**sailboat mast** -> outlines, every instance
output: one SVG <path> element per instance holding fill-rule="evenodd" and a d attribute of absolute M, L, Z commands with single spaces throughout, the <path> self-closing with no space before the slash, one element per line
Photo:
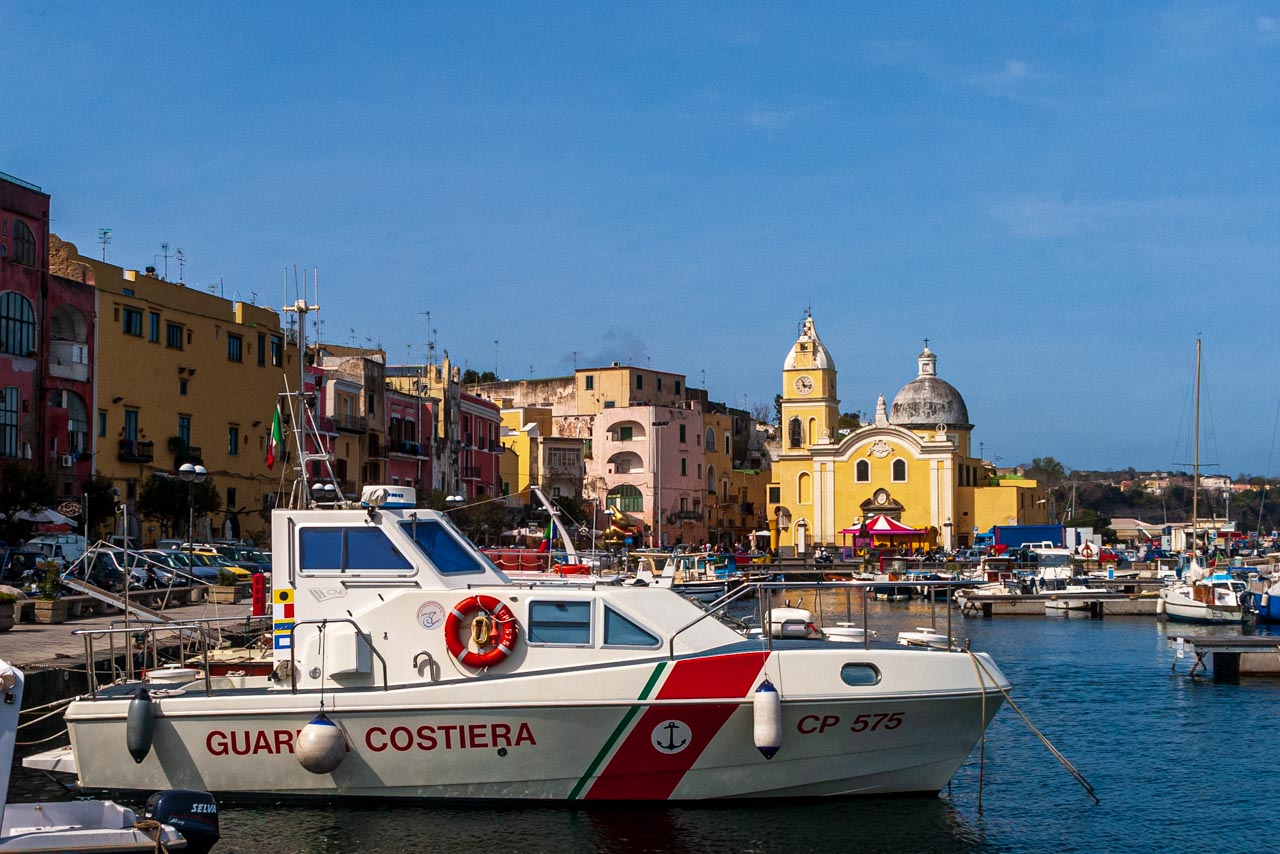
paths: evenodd
<path fill-rule="evenodd" d="M 1202 341 L 1198 337 L 1197 341 L 1195 375 L 1194 421 L 1193 438 L 1193 475 L 1192 530 L 1193 534 L 1192 553 L 1194 560 L 1198 552 L 1198 501 L 1199 479 L 1200 410 L 1201 372 L 1201 363 Z"/>

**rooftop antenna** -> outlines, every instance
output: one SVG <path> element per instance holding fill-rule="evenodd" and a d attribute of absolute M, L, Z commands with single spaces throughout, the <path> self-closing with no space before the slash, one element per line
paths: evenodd
<path fill-rule="evenodd" d="M 312 274 L 312 280 L 315 303 L 318 307 L 319 303 L 318 282 L 318 266 L 314 266 Z M 321 342 L 320 333 L 322 322 L 319 317 L 318 308 L 316 309 L 316 321 L 315 332 L 317 346 Z"/>
<path fill-rule="evenodd" d="M 701 385 L 704 390 L 706 387 L 705 368 L 700 370 L 701 380 Z"/>
<path fill-rule="evenodd" d="M 160 257 L 164 259 L 163 268 L 163 277 L 165 281 L 168 281 L 168 261 L 171 256 L 169 252 L 170 246 L 169 242 L 163 242 L 161 245 L 161 255 L 152 257 Z"/>
<path fill-rule="evenodd" d="M 112 228 L 100 228 L 98 231 L 98 239 L 102 247 L 102 259 L 105 263 L 106 257 L 106 249 L 112 238 Z"/>
<path fill-rule="evenodd" d="M 577 366 L 577 357 L 578 355 L 575 349 L 572 353 L 572 357 L 573 369 L 576 374 Z"/>
<path fill-rule="evenodd" d="M 532 381 L 534 377 L 534 367 L 531 363 L 529 367 L 529 372 L 530 380 Z"/>
<path fill-rule="evenodd" d="M 354 328 L 350 328 L 350 345 L 355 348 L 356 342 L 356 331 Z"/>
<path fill-rule="evenodd" d="M 251 304 L 256 305 L 256 301 L 258 296 L 258 292 L 250 290 L 251 298 Z"/>
<path fill-rule="evenodd" d="M 175 255 L 179 268 L 179 282 L 184 282 L 186 257 L 183 249 L 179 248 L 176 251 Z"/>
<path fill-rule="evenodd" d="M 499 340 L 495 338 L 493 342 L 495 349 L 495 362 L 494 373 L 496 379 L 499 373 L 498 367 L 499 357 Z"/>

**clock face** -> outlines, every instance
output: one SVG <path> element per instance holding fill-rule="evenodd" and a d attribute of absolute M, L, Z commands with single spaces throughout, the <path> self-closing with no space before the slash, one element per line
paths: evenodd
<path fill-rule="evenodd" d="M 874 497 L 876 504 L 883 505 L 887 503 L 888 497 L 887 493 L 882 490 L 878 490 Z"/>
<path fill-rule="evenodd" d="M 795 379 L 794 387 L 799 394 L 806 395 L 810 394 L 814 388 L 813 379 L 806 375 L 801 375 Z"/>

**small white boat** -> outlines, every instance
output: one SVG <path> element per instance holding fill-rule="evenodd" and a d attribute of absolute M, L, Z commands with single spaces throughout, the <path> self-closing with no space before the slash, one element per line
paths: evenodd
<path fill-rule="evenodd" d="M 106 800 L 88 800 L 10 804 L 6 802 L 25 679 L 21 670 L 0 660 L 0 760 L 0 852 L 103 854 L 143 854 L 163 850 L 201 854 L 209 851 L 218 840 L 218 816 L 214 798 L 203 792 L 172 790 L 153 795 L 141 819 L 133 810 Z"/>
<path fill-rule="evenodd" d="M 904 646 L 947 650 L 951 648 L 951 642 L 948 636 L 940 633 L 931 627 L 917 627 L 915 631 L 905 631 L 899 632 L 897 640 L 898 644 Z"/>
<path fill-rule="evenodd" d="M 875 631 L 865 629 L 854 623 L 846 622 L 837 622 L 835 626 L 823 627 L 822 631 L 828 640 L 835 642 L 855 643 L 870 639 L 875 639 L 877 636 Z"/>

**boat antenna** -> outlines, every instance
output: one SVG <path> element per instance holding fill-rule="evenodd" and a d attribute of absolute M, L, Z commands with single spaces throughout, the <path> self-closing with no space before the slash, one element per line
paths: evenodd
<path fill-rule="evenodd" d="M 1194 565 L 1198 566 L 1198 500 L 1199 484 L 1200 416 L 1202 338 L 1198 337 L 1196 343 L 1195 382 L 1193 444 L 1193 485 L 1192 508 L 1192 560 Z"/>

